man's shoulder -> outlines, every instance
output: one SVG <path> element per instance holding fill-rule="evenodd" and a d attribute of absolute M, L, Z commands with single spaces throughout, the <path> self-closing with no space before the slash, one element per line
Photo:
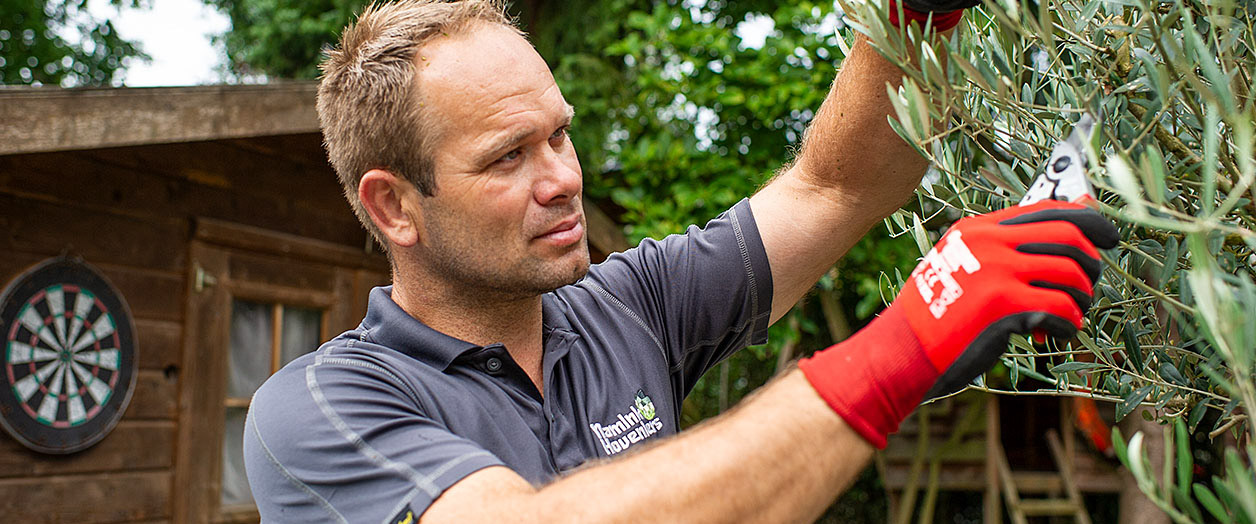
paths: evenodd
<path fill-rule="evenodd" d="M 290 445 L 297 442 L 340 443 L 346 430 L 369 428 L 379 413 L 388 412 L 397 417 L 423 414 L 432 396 L 421 388 L 426 376 L 423 364 L 391 349 L 364 341 L 337 337 L 314 351 L 297 357 L 266 380 L 255 392 L 249 410 L 249 437 L 260 442 L 274 442 L 278 445 L 266 451 L 272 461 L 290 464 L 304 464 L 308 458 L 298 451 L 303 447 Z M 249 460 L 256 462 L 261 456 L 262 446 L 256 446 Z"/>
<path fill-rule="evenodd" d="M 258 388 L 245 423 L 243 449 L 250 485 L 257 498 L 262 515 L 280 516 L 282 520 L 304 520 L 377 521 L 398 511 L 386 509 L 408 498 L 417 510 L 431 501 L 414 491 L 428 485 L 433 498 L 443 488 L 476 469 L 502 463 L 493 456 L 451 432 L 437 412 L 430 410 L 442 387 L 439 378 L 441 372 L 405 353 L 356 337 L 341 336 L 290 362 Z"/>
<path fill-rule="evenodd" d="M 661 239 L 645 238 L 636 246 L 621 252 L 612 253 L 602 262 L 591 266 L 587 275 L 575 283 L 558 289 L 550 293 L 557 303 L 575 311 L 593 305 L 600 310 L 603 305 L 611 305 L 617 309 L 624 308 L 624 302 L 637 302 L 639 297 L 632 296 L 649 292 L 652 282 L 657 291 L 680 294 L 688 293 L 681 285 L 658 285 L 659 282 L 678 283 L 675 277 L 700 277 L 716 282 L 726 279 L 735 281 L 740 274 L 719 271 L 730 268 L 742 272 L 752 270 L 751 252 L 760 253 L 762 248 L 748 199 L 743 199 L 703 225 L 690 225 L 684 232 L 668 235 Z M 711 260 L 735 262 L 727 268 L 720 264 L 712 264 Z"/>
<path fill-rule="evenodd" d="M 601 322 L 626 314 L 626 308 L 616 294 L 626 292 L 617 283 L 624 278 L 622 269 L 613 267 L 617 262 L 609 261 L 591 266 L 588 273 L 578 281 L 545 294 L 542 300 L 545 312 L 544 319 L 546 329 L 573 330 L 580 324 L 596 319 Z"/>
<path fill-rule="evenodd" d="M 255 394 L 253 402 L 254 407 L 276 406 L 281 410 L 295 398 L 315 396 L 330 397 L 349 395 L 360 389 L 363 393 L 378 392 L 384 386 L 402 393 L 412 394 L 406 375 L 422 374 L 425 366 L 393 349 L 359 339 L 346 333 L 327 342 L 314 351 L 297 357 L 265 381 Z"/>

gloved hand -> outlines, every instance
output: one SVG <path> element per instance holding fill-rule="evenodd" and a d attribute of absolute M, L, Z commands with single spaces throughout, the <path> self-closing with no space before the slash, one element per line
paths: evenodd
<path fill-rule="evenodd" d="M 932 14 L 934 28 L 940 32 L 954 28 L 959 23 L 964 9 L 980 5 L 981 0 L 901 0 L 903 15 L 909 22 L 916 22 L 923 26 Z M 889 15 L 891 23 L 901 28 L 898 10 L 899 0 L 889 0 Z"/>
<path fill-rule="evenodd" d="M 801 361 L 798 365 L 815 390 L 847 423 L 875 447 L 884 448 L 887 437 L 922 400 L 955 392 L 992 366 L 1008 346 L 1009 334 L 1041 332 L 1059 338 L 1071 338 L 1080 327 L 1102 267 L 1096 247 L 1113 248 L 1119 238 L 1115 225 L 1098 213 L 1077 204 L 1047 201 L 1029 206 L 1017 207 L 964 219 L 953 225 L 910 275 L 898 297 L 880 316 L 850 338 Z"/>

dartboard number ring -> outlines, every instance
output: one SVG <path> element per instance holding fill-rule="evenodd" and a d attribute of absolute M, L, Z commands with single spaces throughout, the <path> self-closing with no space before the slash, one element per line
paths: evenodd
<path fill-rule="evenodd" d="M 43 262 L 14 279 L 0 296 L 0 333 L 4 338 L 0 352 L 3 368 L 0 372 L 0 424 L 20 442 L 35 451 L 59 454 L 77 452 L 99 442 L 113 429 L 129 402 L 136 378 L 134 325 L 125 299 L 97 270 L 81 261 L 60 257 Z"/>

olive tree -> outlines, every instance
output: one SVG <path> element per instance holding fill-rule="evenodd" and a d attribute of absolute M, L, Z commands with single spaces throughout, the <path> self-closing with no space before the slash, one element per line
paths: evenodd
<path fill-rule="evenodd" d="M 919 208 L 897 212 L 886 223 L 896 234 L 914 238 L 922 253 L 930 247 L 939 224 L 1015 204 L 1045 163 L 1055 142 L 1064 138 L 1084 112 L 1102 119 L 1088 148 L 1090 180 L 1096 189 L 1100 210 L 1118 223 L 1122 234 L 1120 246 L 1103 254 L 1105 266 L 1085 328 L 1074 340 L 1037 345 L 1018 338 L 1002 360 L 1011 374 L 1007 381 L 979 380 L 971 387 L 1009 394 L 1025 394 L 1021 378 L 1034 377 L 1034 393 L 1086 397 L 1112 402 L 1118 420 L 1143 405 L 1163 425 L 1168 439 L 1162 476 L 1149 468 L 1141 432 L 1126 441 L 1115 431 L 1117 453 L 1147 495 L 1176 521 L 1256 522 L 1256 448 L 1250 416 L 1256 407 L 1256 293 L 1252 267 L 1256 257 L 1256 157 L 1256 104 L 1249 89 L 1256 66 L 1256 4 L 1249 0 L 991 0 L 969 13 L 961 27 L 947 38 L 929 38 L 930 27 L 897 28 L 889 23 L 881 0 L 843 5 L 853 27 L 867 35 L 882 54 L 905 69 L 903 87 L 889 91 L 897 113 L 890 124 L 934 166 L 919 193 Z M 1212 479 L 1194 480 L 1190 436 L 1200 433 L 1225 444 L 1225 464 Z"/>

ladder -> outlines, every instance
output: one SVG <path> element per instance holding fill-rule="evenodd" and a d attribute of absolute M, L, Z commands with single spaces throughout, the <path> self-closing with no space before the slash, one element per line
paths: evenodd
<path fill-rule="evenodd" d="M 1083 524 L 1092 524 L 1079 491 L 1073 479 L 1072 464 L 1065 452 L 1058 433 L 1053 429 L 1047 432 L 1047 439 L 1053 459 L 1059 472 L 1059 476 L 1064 489 L 1064 498 L 1026 499 L 1021 498 L 1005 452 L 997 438 L 986 444 L 993 447 L 993 457 L 1009 514 L 1014 524 L 1027 524 L 1027 518 L 1034 516 L 1073 516 L 1076 522 Z"/>

